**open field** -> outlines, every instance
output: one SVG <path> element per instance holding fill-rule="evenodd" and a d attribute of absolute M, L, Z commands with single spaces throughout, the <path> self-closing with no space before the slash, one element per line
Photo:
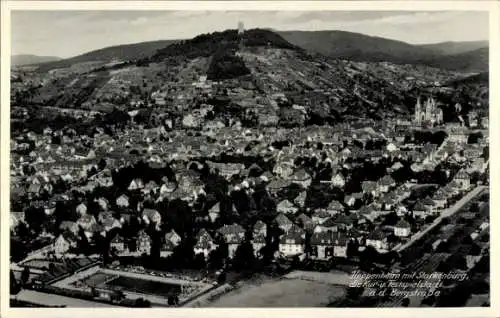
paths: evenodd
<path fill-rule="evenodd" d="M 309 271 L 293 271 L 283 277 L 293 279 L 300 279 L 310 281 L 320 282 L 333 285 L 349 286 L 350 282 L 350 277 L 348 273 L 340 271 L 321 272 Z"/>
<path fill-rule="evenodd" d="M 210 307 L 320 307 L 325 306 L 334 299 L 342 296 L 345 291 L 344 287 L 323 282 L 298 279 L 285 279 L 265 279 L 260 282 L 246 282 L 240 287 L 218 298 L 208 305 Z"/>

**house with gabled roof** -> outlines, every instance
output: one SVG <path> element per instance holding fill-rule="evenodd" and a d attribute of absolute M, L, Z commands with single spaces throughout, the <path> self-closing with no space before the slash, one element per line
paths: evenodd
<path fill-rule="evenodd" d="M 144 194 L 148 194 L 157 195 L 155 194 L 159 191 L 159 187 L 157 183 L 153 180 L 150 181 L 143 186 L 145 187 L 141 189 L 142 193 Z"/>
<path fill-rule="evenodd" d="M 438 191 L 433 195 L 432 199 L 436 207 L 436 208 L 441 209 L 446 207 L 447 203 L 447 198 L 444 192 L 442 191 Z"/>
<path fill-rule="evenodd" d="M 123 194 L 116 199 L 116 205 L 121 208 L 125 208 L 129 207 L 129 199 L 127 195 Z"/>
<path fill-rule="evenodd" d="M 125 241 L 123 237 L 119 234 L 117 234 L 111 239 L 110 244 L 110 249 L 114 249 L 119 253 L 121 253 L 125 251 Z"/>
<path fill-rule="evenodd" d="M 375 197 L 377 197 L 379 193 L 378 189 L 377 182 L 373 181 L 363 181 L 361 185 L 362 191 L 362 192 L 366 194 L 370 194 Z"/>
<path fill-rule="evenodd" d="M 144 222 L 148 225 L 148 224 L 153 223 L 157 225 L 158 227 L 161 222 L 161 214 L 157 211 L 159 210 L 149 208 L 145 208 L 142 212 L 141 217 Z"/>
<path fill-rule="evenodd" d="M 267 235 L 267 226 L 263 221 L 259 220 L 257 220 L 253 227 L 253 237 L 259 236 L 266 237 Z"/>
<path fill-rule="evenodd" d="M 480 157 L 481 158 L 477 158 L 472 162 L 467 170 L 467 173 L 471 173 L 475 172 L 484 173 L 486 170 L 488 164 L 485 160 L 484 158 Z"/>
<path fill-rule="evenodd" d="M 268 191 L 271 195 L 275 195 L 280 191 L 291 185 L 291 183 L 289 180 L 281 179 L 273 179 L 266 187 Z"/>
<path fill-rule="evenodd" d="M 112 230 L 112 229 L 121 228 L 122 226 L 122 225 L 119 220 L 111 216 L 103 219 L 100 222 L 103 227 L 105 232 L 108 232 Z"/>
<path fill-rule="evenodd" d="M 281 161 L 277 162 L 273 169 L 273 173 L 278 176 L 282 178 L 287 179 L 293 174 L 294 170 L 294 165 L 295 167 L 293 160 L 283 160 L 285 161 Z"/>
<path fill-rule="evenodd" d="M 380 207 L 383 210 L 388 211 L 392 210 L 397 202 L 397 200 L 396 196 L 394 192 L 389 192 L 379 199 Z"/>
<path fill-rule="evenodd" d="M 28 188 L 28 195 L 31 197 L 36 197 L 36 196 L 40 195 L 42 187 L 41 186 L 39 183 L 32 183 Z"/>
<path fill-rule="evenodd" d="M 321 224 L 323 223 L 331 217 L 331 215 L 324 209 L 318 209 L 312 214 L 311 218 L 314 224 Z"/>
<path fill-rule="evenodd" d="M 286 215 L 291 215 L 295 214 L 298 210 L 298 208 L 292 203 L 289 200 L 285 199 L 278 203 L 277 207 L 276 208 L 278 213 L 282 213 Z"/>
<path fill-rule="evenodd" d="M 358 202 L 362 200 L 363 196 L 363 194 L 359 192 L 360 193 L 353 193 L 349 195 L 346 195 L 344 199 L 344 203 L 348 206 L 352 207 L 353 206 Z"/>
<path fill-rule="evenodd" d="M 81 216 L 86 214 L 87 212 L 87 207 L 82 201 L 81 203 L 77 205 L 75 209 L 78 215 L 79 214 Z"/>
<path fill-rule="evenodd" d="M 191 204 L 193 202 L 194 196 L 192 192 L 189 192 L 179 187 L 173 192 L 168 195 L 168 199 L 171 200 L 179 200 L 189 203 L 187 204 Z"/>
<path fill-rule="evenodd" d="M 218 229 L 217 233 L 222 236 L 224 240 L 228 246 L 228 256 L 231 260 L 233 258 L 238 247 L 245 239 L 245 229 L 241 225 L 237 224 L 232 224 L 230 225 L 225 225 Z"/>
<path fill-rule="evenodd" d="M 333 217 L 333 223 L 337 225 L 337 229 L 344 231 L 347 231 L 351 229 L 356 225 L 358 221 L 358 217 L 357 214 L 351 214 L 338 214 Z"/>
<path fill-rule="evenodd" d="M 389 175 L 386 175 L 380 179 L 377 184 L 378 186 L 378 191 L 384 193 L 389 192 L 389 189 L 395 186 L 396 184 L 395 180 Z"/>
<path fill-rule="evenodd" d="M 54 252 L 56 256 L 61 256 L 67 253 L 71 248 L 75 248 L 77 245 L 77 241 L 75 236 L 68 232 L 59 235 L 56 239 L 53 244 L 54 246 Z"/>
<path fill-rule="evenodd" d="M 431 213 L 435 213 L 437 211 L 437 207 L 435 202 L 429 197 L 427 197 L 422 200 L 421 201 L 429 212 Z"/>
<path fill-rule="evenodd" d="M 347 253 L 348 237 L 344 233 L 336 232 L 320 232 L 314 233 L 311 237 L 311 258 L 318 260 L 327 260 L 333 257 L 340 257 L 347 258 Z"/>
<path fill-rule="evenodd" d="M 335 219 L 334 217 L 330 217 L 322 223 L 319 223 L 315 225 L 313 231 L 314 233 L 327 232 L 334 232 L 338 231 L 338 225 L 335 221 Z"/>
<path fill-rule="evenodd" d="M 471 185 L 471 181 L 470 176 L 465 170 L 461 170 L 455 175 L 454 179 L 460 186 L 462 190 L 467 190 L 469 189 Z"/>
<path fill-rule="evenodd" d="M 394 229 L 394 235 L 398 237 L 407 237 L 411 235 L 411 226 L 406 220 L 402 219 L 395 224 Z"/>
<path fill-rule="evenodd" d="M 332 200 L 328 205 L 326 209 L 326 212 L 331 216 L 344 212 L 345 208 L 340 202 L 336 200 Z"/>
<path fill-rule="evenodd" d="M 312 179 L 311 175 L 307 173 L 304 169 L 299 169 L 290 176 L 289 178 L 292 182 L 300 185 L 304 188 L 308 188 L 310 185 L 312 181 Z"/>
<path fill-rule="evenodd" d="M 423 202 L 420 201 L 416 203 L 413 208 L 413 216 L 415 217 L 424 218 L 432 214 L 431 213 L 428 209 L 429 208 L 425 206 Z"/>
<path fill-rule="evenodd" d="M 381 230 L 377 229 L 369 233 L 366 239 L 366 246 L 371 246 L 375 248 L 378 252 L 387 252 L 387 251 L 389 247 L 387 237 Z"/>
<path fill-rule="evenodd" d="M 264 172 L 264 170 L 256 163 L 252 163 L 247 170 L 247 174 L 246 175 L 250 177 L 250 176 L 254 176 L 257 177 L 263 174 Z"/>
<path fill-rule="evenodd" d="M 209 209 L 208 214 L 209 218 L 211 222 L 215 222 L 215 220 L 219 217 L 220 213 L 220 202 L 217 202 L 213 207 Z"/>
<path fill-rule="evenodd" d="M 305 206 L 305 202 L 307 197 L 307 193 L 306 191 L 302 191 L 293 201 L 294 204 L 300 208 L 303 208 Z"/>
<path fill-rule="evenodd" d="M 83 229 L 85 231 L 89 230 L 92 225 L 97 223 L 97 222 L 94 216 L 90 214 L 84 214 L 76 221 L 77 225 Z"/>
<path fill-rule="evenodd" d="M 181 243 L 182 239 L 173 229 L 171 231 L 165 234 L 164 239 L 162 245 L 160 249 L 160 255 L 161 257 L 165 257 L 171 255 L 175 248 L 176 247 Z"/>
<path fill-rule="evenodd" d="M 110 205 L 109 201 L 105 198 L 103 197 L 101 197 L 96 200 L 96 201 L 102 211 L 107 211 Z"/>
<path fill-rule="evenodd" d="M 338 174 L 334 174 L 331 180 L 331 182 L 332 186 L 340 188 L 342 188 L 345 186 L 346 180 L 344 176 L 340 173 L 336 173 Z"/>
<path fill-rule="evenodd" d="M 170 192 L 171 193 L 175 191 L 177 187 L 177 183 L 170 181 L 169 182 L 168 180 L 164 182 L 160 188 L 159 193 L 160 191 L 160 196 L 165 197 L 163 196 L 167 196 Z"/>
<path fill-rule="evenodd" d="M 293 222 L 288 219 L 283 213 L 279 213 L 281 214 L 278 214 L 274 220 L 274 221 L 279 228 L 285 232 L 289 231 L 292 227 L 293 226 Z"/>
<path fill-rule="evenodd" d="M 287 232 L 280 236 L 279 252 L 285 256 L 292 256 L 299 255 L 304 253 L 305 243 L 305 231 L 300 228 L 296 225 L 293 225 L 291 229 Z"/>
<path fill-rule="evenodd" d="M 307 232 L 309 232 L 313 231 L 314 227 L 314 223 L 313 223 L 312 219 L 303 213 L 300 214 L 300 215 L 295 218 L 295 222 L 303 229 Z"/>
<path fill-rule="evenodd" d="M 128 188 L 129 191 L 140 190 L 144 188 L 144 184 L 142 180 L 138 178 L 136 178 L 131 181 Z"/>
<path fill-rule="evenodd" d="M 79 230 L 79 227 L 77 223 L 72 221 L 62 221 L 60 225 L 59 224 L 59 229 L 63 232 L 69 232 L 75 235 L 77 235 Z"/>

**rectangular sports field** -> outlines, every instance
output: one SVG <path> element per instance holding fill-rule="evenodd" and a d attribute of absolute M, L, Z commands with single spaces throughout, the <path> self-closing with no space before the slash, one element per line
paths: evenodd
<path fill-rule="evenodd" d="M 155 281 L 146 280 L 130 277 L 120 276 L 116 278 L 103 283 L 100 287 L 109 287 L 110 289 L 127 291 L 144 294 L 150 294 L 165 297 L 176 295 L 180 294 L 181 290 L 181 286 L 176 284 L 166 283 Z"/>
<path fill-rule="evenodd" d="M 94 288 L 109 290 L 122 291 L 128 299 L 143 298 L 149 300 L 152 304 L 167 305 L 169 296 L 178 296 L 180 301 L 187 299 L 203 292 L 213 287 L 211 283 L 190 280 L 189 277 L 168 277 L 146 273 L 97 267 L 93 267 L 56 282 L 53 285 L 57 287 L 75 290 L 87 290 Z"/>

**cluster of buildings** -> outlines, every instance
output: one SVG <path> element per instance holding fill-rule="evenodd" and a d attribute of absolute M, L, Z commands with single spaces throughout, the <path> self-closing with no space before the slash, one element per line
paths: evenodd
<path fill-rule="evenodd" d="M 100 211 L 87 211 L 88 201 L 77 202 L 72 206 L 79 217 L 75 220 L 65 220 L 60 224 L 61 235 L 54 240 L 54 252 L 61 256 L 76 247 L 76 237 L 82 229 L 88 239 L 119 229 L 132 218 L 137 218 L 145 226 L 153 223 L 160 227 L 162 215 L 156 208 L 144 208 L 144 201 L 153 206 L 162 202 L 180 199 L 192 206 L 197 199 L 205 194 L 205 186 L 196 173 L 187 168 L 193 164 L 202 165 L 194 158 L 206 157 L 211 171 L 224 177 L 230 184 L 230 191 L 244 191 L 250 195 L 256 186 L 264 184 L 268 193 L 276 202 L 276 215 L 274 222 L 283 232 L 279 245 L 279 252 L 287 257 L 305 252 L 306 234 L 310 236 L 311 254 L 313 258 L 346 257 L 349 243 L 362 247 L 371 246 L 384 253 L 419 229 L 405 220 L 407 215 L 418 218 L 436 215 L 453 199 L 471 188 L 471 173 L 485 174 L 488 164 L 482 153 L 488 140 L 481 140 L 475 144 L 467 144 L 465 139 L 455 139 L 453 126 L 443 145 L 405 143 L 405 133 L 394 132 L 387 122 L 386 131 L 377 128 L 331 127 L 311 127 L 300 129 L 266 129 L 246 129 L 236 123 L 230 128 L 221 123 L 213 128 L 218 134 L 207 134 L 203 131 L 197 136 L 184 131 L 166 131 L 163 127 L 145 130 L 131 128 L 115 139 L 99 132 L 92 136 L 80 136 L 70 129 L 54 131 L 47 127 L 42 135 L 30 133 L 12 140 L 11 176 L 13 201 L 29 198 L 29 204 L 41 207 L 48 218 L 52 216 L 58 201 L 72 201 L 74 191 L 82 194 L 91 193 L 98 188 L 114 188 L 112 172 L 131 165 L 141 158 L 152 167 L 163 167 L 168 163 L 175 170 L 175 181 L 164 177 L 161 182 L 136 178 L 131 181 L 125 192 L 117 193 L 115 197 L 96 198 Z M 332 168 L 331 179 L 318 181 L 343 190 L 350 177 L 349 172 L 361 164 L 360 160 L 380 161 L 388 159 L 387 173 L 378 180 L 367 180 L 361 183 L 361 192 L 345 193 L 343 200 L 333 200 L 325 207 L 312 210 L 306 205 L 307 193 L 314 179 L 314 171 L 300 165 L 297 160 L 304 157 L 317 159 L 318 163 Z M 457 164 L 463 167 L 445 187 L 440 188 L 431 196 L 423 198 L 413 205 L 404 202 L 412 193 L 412 180 L 397 183 L 390 174 L 404 166 L 398 161 L 411 161 L 413 171 L 432 170 L 437 164 L 445 162 Z M 227 224 L 213 232 L 201 228 L 196 237 L 195 253 L 202 253 L 206 258 L 216 246 L 214 236 L 221 235 L 229 245 L 231 258 L 237 246 L 244 240 L 246 229 L 238 224 Z M 111 239 L 111 247 L 120 255 L 140 255 L 151 252 L 151 239 L 145 231 L 140 231 L 134 239 L 117 234 Z M 269 158 L 273 165 L 267 171 L 255 163 L 250 166 L 240 163 L 218 162 L 212 159 L 223 154 L 227 155 Z M 256 257 L 265 243 L 267 225 L 261 221 L 253 225 L 253 246 Z M 183 238 L 173 230 L 163 236 L 161 253 L 164 257 L 170 254 Z M 280 199 L 279 192 L 294 184 L 303 190 L 292 200 Z M 215 222 L 220 214 L 218 202 L 202 218 Z M 390 226 L 382 226 L 384 216 L 396 212 L 400 221 Z M 384 141 L 379 149 L 367 150 L 362 145 L 379 140 Z M 22 218 L 22 211 L 12 211 L 13 228 Z M 273 144 L 280 141 L 290 142 L 288 146 L 275 148 Z M 61 139 L 61 144 L 52 144 L 55 136 Z M 460 134 L 469 134 L 461 128 Z M 213 142 L 206 142 L 208 135 Z M 105 167 L 100 166 L 104 159 Z M 140 199 L 131 201 L 139 195 Z"/>
<path fill-rule="evenodd" d="M 288 120 L 304 123 L 307 116 L 306 106 L 315 108 L 327 104 L 342 113 L 337 81 L 349 79 L 329 77 L 329 72 L 310 71 L 309 62 L 286 58 L 291 53 L 285 50 L 257 49 L 237 53 L 257 76 L 219 82 L 209 81 L 201 70 L 207 59 L 199 58 L 186 63 L 178 78 L 154 89 L 146 104 L 156 106 L 147 112 L 150 123 L 148 127 L 134 122 L 146 103 L 133 100 L 129 114 L 132 124 L 113 136 L 107 135 L 101 127 L 84 136 L 69 128 L 56 130 L 46 126 L 42 134 L 28 132 L 11 140 L 11 190 L 13 205 L 11 223 L 13 231 L 23 219 L 23 210 L 32 207 L 40 208 L 48 219 L 53 218 L 58 202 L 64 202 L 68 215 L 59 226 L 60 235 L 54 241 L 55 254 L 62 256 L 78 248 L 75 239 L 82 231 L 89 241 L 101 236 L 111 236 L 111 248 L 119 255 L 140 255 L 151 253 L 152 239 L 145 229 L 153 223 L 159 232 L 166 211 L 162 211 L 162 203 L 177 200 L 183 201 L 191 208 L 206 195 L 206 186 L 192 165 L 201 169 L 206 163 L 212 173 L 221 175 L 229 185 L 228 197 L 232 192 L 243 192 L 250 197 L 257 187 L 263 187 L 276 206 L 273 223 L 282 230 L 278 252 L 287 257 L 307 252 L 314 258 L 347 257 L 350 244 L 358 250 L 371 246 L 383 254 L 419 230 L 419 223 L 410 221 L 436 215 L 472 186 L 472 175 L 487 173 L 488 159 L 484 155 L 488 142 L 487 136 L 469 144 L 469 135 L 476 132 L 462 125 L 444 124 L 442 110 L 433 98 L 417 101 L 413 122 L 389 119 L 378 121 L 361 119 L 333 126 L 277 127 L 278 123 Z M 266 242 L 268 225 L 260 219 L 249 228 L 237 223 L 223 224 L 218 229 L 198 228 L 194 252 L 206 256 L 217 247 L 216 238 L 221 237 L 229 245 L 229 258 L 233 257 L 237 247 L 246 239 L 245 233 L 252 232 L 252 244 L 256 257 Z M 416 182 L 411 177 L 395 180 L 393 174 L 409 163 L 412 173 L 431 172 L 439 166 L 444 167 L 449 183 L 415 203 L 411 199 Z M 175 176 L 154 179 L 144 176 L 134 177 L 125 189 L 117 187 L 113 174 L 125 168 L 131 168 L 140 160 L 155 170 L 170 166 Z M 99 93 L 103 100 L 117 96 L 106 96 L 106 89 L 116 90 L 118 95 L 128 97 L 130 85 L 139 82 L 132 69 L 113 72 L 114 77 Z M 358 191 L 346 190 L 353 173 L 367 162 L 385 165 L 385 175 L 361 181 Z M 414 138 L 415 130 L 427 124 L 440 127 L 448 135 L 442 144 L 422 143 Z M 312 186 L 321 183 L 344 194 L 319 207 L 310 207 Z M 162 234 L 161 255 L 166 256 L 186 238 L 175 229 Z M 240 116 L 215 114 L 217 106 L 209 104 L 214 96 L 229 100 L 228 106 L 240 109 Z M 220 201 L 203 211 L 197 211 L 199 219 L 213 223 L 219 221 Z M 119 230 L 136 218 L 143 228 L 133 237 L 125 237 Z M 93 203 L 83 200 L 98 189 L 107 189 L 107 195 L 98 195 Z M 292 186 L 300 189 L 295 197 L 283 197 L 282 192 Z M 330 178 L 318 178 L 318 167 L 328 167 Z M 314 64 L 322 71 L 333 67 L 329 63 L 318 61 Z M 242 122 L 253 116 L 256 121 L 255 128 L 248 128 Z M 386 217 L 397 214 L 397 221 L 387 224 Z M 351 72 L 358 72 L 346 62 L 338 61 Z M 461 166 L 458 174 L 446 166 Z M 281 106 L 284 102 L 290 105 L 285 112 Z M 304 164 L 304 157 L 316 164 Z M 360 88 L 355 86 L 355 94 L 361 94 Z M 252 159 L 263 161 L 247 164 Z"/>

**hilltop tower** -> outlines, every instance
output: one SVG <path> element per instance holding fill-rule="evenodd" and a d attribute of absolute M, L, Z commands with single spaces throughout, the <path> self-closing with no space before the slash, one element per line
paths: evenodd
<path fill-rule="evenodd" d="M 244 33 L 244 26 L 243 22 L 239 21 L 241 22 L 238 22 L 238 34 L 240 35 Z"/>
<path fill-rule="evenodd" d="M 244 30 L 244 25 L 242 21 L 238 22 L 238 29 L 239 45 L 239 49 L 241 52 L 244 48 L 243 36 Z"/>

